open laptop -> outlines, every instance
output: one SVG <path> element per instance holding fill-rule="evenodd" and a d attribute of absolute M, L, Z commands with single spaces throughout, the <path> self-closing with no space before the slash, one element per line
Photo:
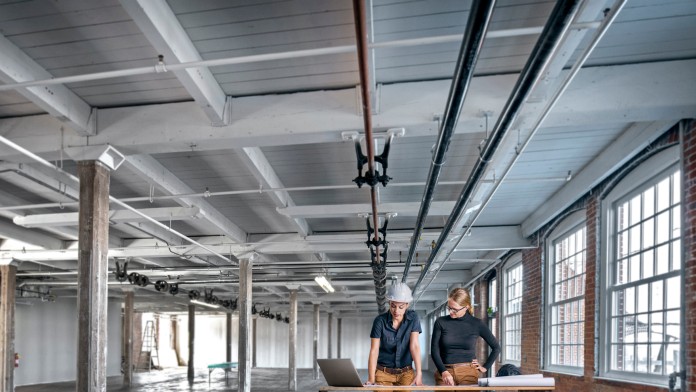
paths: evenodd
<path fill-rule="evenodd" d="M 341 359 L 317 359 L 318 364 L 329 386 L 342 387 L 359 387 L 363 386 L 362 380 L 353 364 L 351 359 L 345 358 Z"/>

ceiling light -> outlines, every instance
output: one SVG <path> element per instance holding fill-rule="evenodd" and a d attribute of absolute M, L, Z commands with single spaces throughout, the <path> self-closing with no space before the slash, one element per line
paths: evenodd
<path fill-rule="evenodd" d="M 321 275 L 315 277 L 316 282 L 324 291 L 328 293 L 332 293 L 335 291 L 330 282 L 329 282 L 325 276 Z"/>
<path fill-rule="evenodd" d="M 219 308 L 219 305 L 217 305 L 211 304 L 196 300 L 190 300 L 191 303 L 197 304 L 213 308 Z"/>

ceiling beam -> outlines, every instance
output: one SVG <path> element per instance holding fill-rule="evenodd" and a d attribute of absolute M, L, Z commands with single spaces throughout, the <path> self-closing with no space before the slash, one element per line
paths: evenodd
<path fill-rule="evenodd" d="M 65 246 L 64 241 L 36 230 L 30 230 L 16 225 L 11 222 L 4 219 L 0 219 L 0 238 L 12 239 L 47 249 L 59 249 Z"/>
<path fill-rule="evenodd" d="M 67 226 L 78 225 L 79 212 L 70 212 L 68 213 L 40 214 L 21 216 L 15 217 L 13 220 L 15 224 L 26 227 Z M 139 209 L 138 211 L 157 221 L 182 220 L 198 218 L 200 210 L 196 207 L 172 207 L 170 208 L 159 208 Z M 119 223 L 128 222 L 132 223 L 143 222 L 149 222 L 149 220 L 136 213 L 129 210 L 110 210 L 108 219 L 110 223 Z"/>
<path fill-rule="evenodd" d="M 64 85 L 57 85 L 29 87 L 16 90 L 21 94 L 39 107 L 71 128 L 81 136 L 88 136 L 96 134 L 96 109 L 93 108 Z M 52 75 L 4 36 L 0 34 L 0 78 L 5 84 L 53 78 Z"/>
<path fill-rule="evenodd" d="M 269 254 L 308 254 L 322 252 L 332 252 L 343 253 L 350 252 L 365 253 L 366 261 L 368 251 L 364 243 L 364 235 L 360 239 L 348 236 L 344 240 L 339 239 L 332 241 L 309 241 L 298 235 L 278 235 L 273 237 L 273 242 L 249 244 L 239 244 L 219 241 L 221 237 L 217 237 L 217 243 L 199 242 L 216 252 L 226 254 L 231 253 L 237 256 L 254 252 Z M 499 226 L 497 227 L 472 227 L 470 235 L 464 237 L 457 250 L 476 250 L 517 249 L 535 247 L 527 239 L 521 236 L 520 226 Z M 132 257 L 171 257 L 172 252 L 185 256 L 204 256 L 209 254 L 208 250 L 192 245 L 164 246 L 143 246 L 149 242 L 141 240 L 132 241 L 130 246 L 123 248 L 109 248 L 109 257 L 117 257 L 121 258 Z M 77 250 L 52 249 L 43 251 L 35 251 L 7 250 L 0 252 L 0 258 L 15 258 L 19 260 L 77 260 Z M 408 250 L 409 241 L 394 241 L 390 240 L 390 250 Z M 429 245 L 423 248 L 428 250 Z"/>
<path fill-rule="evenodd" d="M 315 218 L 344 217 L 356 217 L 362 214 L 371 213 L 371 204 L 338 204 L 336 205 L 314 205 L 292 206 L 281 208 L 276 208 L 278 212 L 288 217 Z M 399 216 L 416 216 L 420 202 L 402 202 L 400 203 L 380 203 L 378 206 L 380 213 L 395 213 Z M 428 216 L 448 216 L 454 207 L 455 201 L 440 201 L 438 202 L 433 202 Z"/>
<path fill-rule="evenodd" d="M 241 149 L 239 156 L 249 169 L 254 177 L 259 181 L 264 188 L 285 188 L 285 187 L 263 152 L 257 147 L 247 147 Z M 295 203 L 287 191 L 282 190 L 268 193 L 277 208 L 295 207 Z M 302 236 L 310 235 L 310 229 L 306 220 L 302 217 L 289 216 L 296 227 L 298 233 Z"/>
<path fill-rule="evenodd" d="M 126 159 L 127 166 L 148 182 L 155 184 L 167 194 L 184 194 L 195 193 L 192 189 L 151 156 L 142 154 L 129 156 Z M 200 221 L 206 220 L 219 229 L 221 233 L 237 243 L 241 243 L 246 241 L 246 232 L 232 222 L 216 209 L 208 202 L 199 198 L 189 198 L 183 197 L 175 200 L 181 205 L 187 207 L 195 206 L 199 208 L 201 217 Z M 210 229 L 206 222 L 192 222 L 193 225 L 202 228 L 204 232 L 208 232 Z M 230 253 L 224 250 L 223 253 Z"/>
<path fill-rule="evenodd" d="M 101 109 L 98 121 L 99 133 L 90 139 L 90 144 L 110 144 L 125 154 L 178 152 L 295 144 L 343 142 L 342 134 L 346 131 L 361 132 L 362 121 L 355 111 L 355 89 L 234 98 L 233 122 L 223 127 L 208 127 L 209 120 L 195 103 L 180 103 Z M 544 122 L 543 127 L 573 126 L 577 124 L 599 125 L 696 117 L 696 60 L 675 61 L 583 68 Z M 381 89 L 381 112 L 373 118 L 375 132 L 400 126 L 406 129 L 404 137 L 437 136 L 437 124 L 432 113 L 439 113 L 444 106 L 450 81 L 428 81 L 385 85 Z M 486 120 L 481 111 L 493 111 L 488 121 L 494 123 L 516 79 L 516 74 L 474 77 L 456 132 L 461 133 L 484 132 Z M 31 145 L 33 152 L 54 159 L 59 155 L 60 135 L 55 132 L 56 123 L 40 115 L 18 118 L 0 119 L 0 134 L 21 145 Z M 66 133 L 64 145 L 84 145 L 84 139 Z M 23 159 L 3 146 L 0 150 L 0 158 Z M 638 85 L 647 78 L 651 80 L 651 89 L 628 89 L 624 86 Z M 521 118 L 520 127 L 531 126 Z"/>
<path fill-rule="evenodd" d="M 164 63 L 184 63 L 202 60 L 201 56 L 174 13 L 165 0 L 121 0 L 120 3 L 159 54 L 164 55 Z M 173 71 L 179 80 L 214 125 L 221 125 L 225 123 L 225 116 L 226 96 L 223 90 L 207 66 Z"/>

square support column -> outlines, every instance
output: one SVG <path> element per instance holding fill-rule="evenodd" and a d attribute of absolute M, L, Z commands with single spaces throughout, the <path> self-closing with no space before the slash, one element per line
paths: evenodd
<path fill-rule="evenodd" d="M 320 303 L 314 303 L 313 306 L 313 379 L 316 380 L 319 378 L 319 372 L 317 358 L 318 360 L 319 331 L 320 319 L 320 309 L 319 311 Z"/>
<path fill-rule="evenodd" d="M 124 305 L 124 317 L 123 315 L 124 331 L 123 335 L 124 343 L 124 347 L 123 358 L 124 356 L 123 382 L 124 386 L 132 386 L 133 366 L 133 334 L 134 296 L 134 292 L 131 290 L 125 292 Z"/>
<path fill-rule="evenodd" d="M 239 334 L 238 357 L 238 392 L 250 392 L 251 388 L 251 339 L 250 335 L 252 319 L 251 309 L 252 307 L 252 275 L 253 257 L 246 259 L 240 259 L 239 264 Z"/>
<path fill-rule="evenodd" d="M 0 265 L 0 352 L 2 355 L 0 358 L 0 391 L 14 391 L 14 366 L 15 344 L 14 340 L 15 306 L 16 273 L 17 267 L 13 264 L 7 265 Z"/>
<path fill-rule="evenodd" d="M 108 277 L 109 186 L 110 170 L 104 165 L 97 161 L 79 161 L 78 172 L 80 183 L 79 208 L 78 281 L 77 307 L 78 311 L 78 342 L 76 392 L 106 391 L 107 317 Z"/>
<path fill-rule="evenodd" d="M 298 286 L 287 286 L 290 291 L 290 307 L 289 316 L 290 320 L 289 329 L 289 380 L 288 390 L 295 391 L 297 390 L 297 367 L 296 363 L 297 341 L 297 311 L 298 307 L 297 300 L 297 296 Z"/>
<path fill-rule="evenodd" d="M 188 352 L 189 356 L 188 361 L 187 378 L 190 385 L 192 385 L 195 377 L 194 364 L 194 354 L 195 332 L 195 305 L 189 303 L 188 308 L 188 345 L 189 349 Z"/>
<path fill-rule="evenodd" d="M 333 316 L 333 312 L 329 312 L 328 315 L 327 339 L 328 351 L 328 358 L 332 358 L 332 332 Z"/>

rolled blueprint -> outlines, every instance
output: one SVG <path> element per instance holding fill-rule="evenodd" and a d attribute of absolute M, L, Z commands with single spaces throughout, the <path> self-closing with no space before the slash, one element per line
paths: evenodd
<path fill-rule="evenodd" d="M 490 387 L 515 386 L 555 386 L 555 379 L 550 377 L 538 377 L 538 375 L 526 375 L 524 376 L 512 376 L 489 378 L 481 378 L 477 381 L 479 386 Z"/>

